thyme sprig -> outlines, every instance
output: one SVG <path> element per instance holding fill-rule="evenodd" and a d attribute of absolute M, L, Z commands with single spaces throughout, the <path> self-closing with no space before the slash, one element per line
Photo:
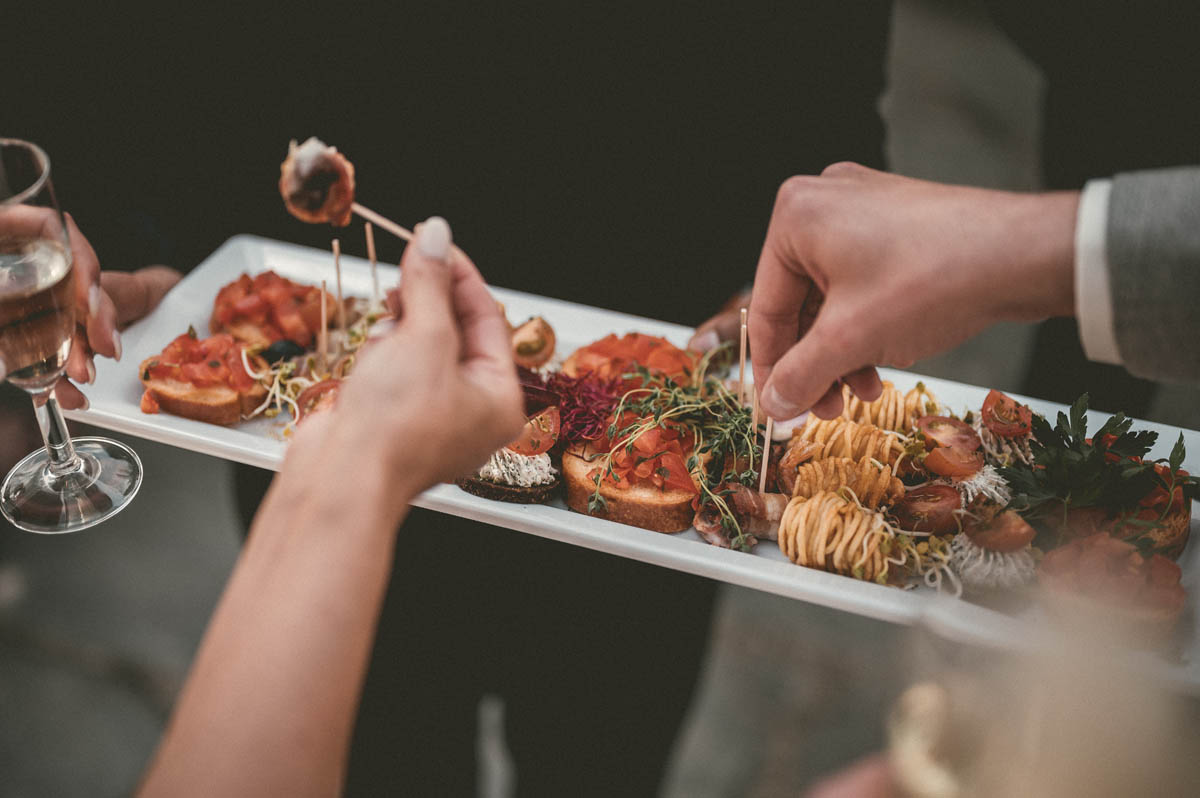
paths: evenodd
<path fill-rule="evenodd" d="M 710 505 L 717 509 L 733 548 L 748 552 L 753 542 L 752 537 L 742 529 L 725 498 L 731 491 L 722 487 L 726 483 L 754 484 L 757 474 L 749 464 L 762 462 L 762 448 L 758 441 L 758 430 L 751 431 L 751 414 L 721 380 L 710 373 L 714 356 L 733 346 L 728 343 L 707 353 L 698 361 L 694 370 L 674 379 L 635 363 L 622 378 L 637 384 L 622 395 L 614 408 L 607 435 L 612 444 L 608 452 L 598 455 L 599 469 L 593 478 L 596 488 L 589 500 L 588 512 L 604 512 L 607 504 L 600 491 L 603 479 L 617 480 L 612 456 L 623 448 L 627 454 L 632 454 L 635 442 L 650 430 L 674 428 L 686 433 L 693 441 L 692 453 L 686 458 L 686 466 L 699 491 L 699 507 Z M 651 459 L 661 453 L 657 452 L 644 458 Z"/>

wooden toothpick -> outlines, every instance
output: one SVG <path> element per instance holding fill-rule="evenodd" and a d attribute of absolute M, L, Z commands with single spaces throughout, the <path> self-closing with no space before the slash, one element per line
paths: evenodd
<path fill-rule="evenodd" d="M 759 493 L 765 493 L 770 453 L 770 445 L 773 432 L 773 420 L 769 415 L 766 422 L 764 441 L 764 455 L 761 470 L 759 489 Z"/>
<path fill-rule="evenodd" d="M 371 222 L 398 237 L 406 241 L 411 241 L 413 237 L 412 232 L 398 224 L 356 202 L 351 204 L 351 211 L 368 221 Z"/>
<path fill-rule="evenodd" d="M 753 396 L 753 405 L 751 421 L 750 435 L 752 441 L 757 440 L 758 432 L 759 403 L 758 398 L 758 392 L 752 386 Z M 753 470 L 753 448 L 751 447 L 750 469 Z M 764 453 L 766 449 L 766 444 L 764 444 Z"/>
<path fill-rule="evenodd" d="M 413 241 L 413 233 L 395 222 L 355 202 L 351 206 L 351 211 L 366 220 L 407 242 Z M 465 253 L 453 243 L 450 249 L 461 257 L 466 257 Z"/>
<path fill-rule="evenodd" d="M 340 265 L 340 244 L 339 240 L 335 238 L 332 242 L 332 246 L 336 277 L 337 301 L 337 312 L 339 329 L 342 335 L 342 341 L 345 342 L 346 327 L 345 314 L 345 307 L 343 299 L 342 283 Z"/>
<path fill-rule="evenodd" d="M 747 308 L 740 308 L 740 344 L 739 367 L 739 405 L 744 405 L 746 397 L 745 392 L 745 367 L 747 344 Z"/>
<path fill-rule="evenodd" d="M 328 323 L 326 299 L 328 295 L 326 287 L 326 280 L 321 280 L 320 327 L 318 333 L 318 365 L 321 372 L 325 373 L 326 369 L 327 351 L 328 347 L 327 330 Z"/>
<path fill-rule="evenodd" d="M 373 232 L 373 227 L 370 222 L 366 222 L 364 226 L 368 256 L 370 267 L 372 282 L 372 307 L 377 307 L 381 304 L 380 299 L 379 284 L 377 270 L 377 262 L 375 244 Z"/>

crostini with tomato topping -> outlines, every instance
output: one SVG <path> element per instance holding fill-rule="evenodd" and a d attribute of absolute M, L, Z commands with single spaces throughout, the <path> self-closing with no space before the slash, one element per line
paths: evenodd
<path fill-rule="evenodd" d="M 209 326 L 212 333 L 227 333 L 254 349 L 264 349 L 281 340 L 288 340 L 305 349 L 311 349 L 321 328 L 322 304 L 324 300 L 326 324 L 331 325 L 337 321 L 337 300 L 328 292 L 323 292 L 320 287 L 293 282 L 270 270 L 253 276 L 243 274 L 220 289 L 215 300 Z M 347 323 L 352 323 L 357 318 L 352 301 L 346 302 Z"/>
<path fill-rule="evenodd" d="M 193 328 L 168 344 L 161 354 L 146 359 L 140 364 L 139 375 L 144 387 L 141 409 L 148 413 L 165 412 L 200 421 L 228 426 L 236 423 L 262 403 L 267 394 L 266 388 L 246 370 L 242 345 L 226 333 L 200 340 Z M 266 367 L 261 358 L 245 356 L 253 368 Z"/>

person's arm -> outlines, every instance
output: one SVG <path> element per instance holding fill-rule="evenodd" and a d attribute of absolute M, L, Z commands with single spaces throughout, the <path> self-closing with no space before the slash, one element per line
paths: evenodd
<path fill-rule="evenodd" d="M 1097 216 L 1105 217 L 1096 232 L 1082 229 L 1086 224 L 1081 211 L 1081 237 L 1092 243 L 1101 237 L 1101 246 L 1092 245 L 1092 263 L 1099 274 L 1087 283 L 1106 283 L 1110 307 L 1106 314 L 1102 295 L 1096 302 L 1080 306 L 1081 338 L 1090 357 L 1099 349 L 1102 359 L 1120 363 L 1137 376 L 1168 380 L 1200 380 L 1200 351 L 1190 344 L 1200 333 L 1200 166 L 1117 174 L 1106 189 L 1106 183 L 1089 184 L 1085 192 L 1085 206 L 1093 192 L 1108 192 L 1095 200 Z"/>
<path fill-rule="evenodd" d="M 400 294 L 402 317 L 396 328 L 364 351 L 331 412 L 312 417 L 299 428 L 283 466 L 253 524 L 247 544 L 215 612 L 162 743 L 139 793 L 143 796 L 328 796 L 340 793 L 353 723 L 396 541 L 396 530 L 412 498 L 421 490 L 474 468 L 496 449 L 516 437 L 522 422 L 521 401 L 504 321 L 474 266 L 461 257 L 449 259 L 449 228 L 438 218 L 418 227 L 416 240 L 405 252 Z"/>
<path fill-rule="evenodd" d="M 780 189 L 758 265 L 749 314 L 751 354 L 763 409 L 775 419 L 790 419 L 809 407 L 822 418 L 836 416 L 843 406 L 839 379 L 866 401 L 878 396 L 877 365 L 906 367 L 921 358 L 949 348 L 1001 320 L 1027 321 L 1074 313 L 1074 234 L 1079 192 L 1027 194 L 945 185 L 882 173 L 853 164 L 835 164 L 819 176 L 791 178 Z"/>

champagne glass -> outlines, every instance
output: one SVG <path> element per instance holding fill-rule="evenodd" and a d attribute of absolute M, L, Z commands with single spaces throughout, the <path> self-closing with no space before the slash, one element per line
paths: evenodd
<path fill-rule="evenodd" d="M 54 197 L 48 157 L 40 147 L 21 140 L 0 138 L 0 376 L 30 394 L 46 447 L 23 458 L 0 484 L 0 512 L 17 528 L 36 533 L 70 533 L 96 525 L 122 510 L 139 490 L 143 469 L 135 452 L 119 442 L 97 437 L 71 439 L 53 390 L 64 372 L 76 329 L 76 287 L 68 230 Z"/>

